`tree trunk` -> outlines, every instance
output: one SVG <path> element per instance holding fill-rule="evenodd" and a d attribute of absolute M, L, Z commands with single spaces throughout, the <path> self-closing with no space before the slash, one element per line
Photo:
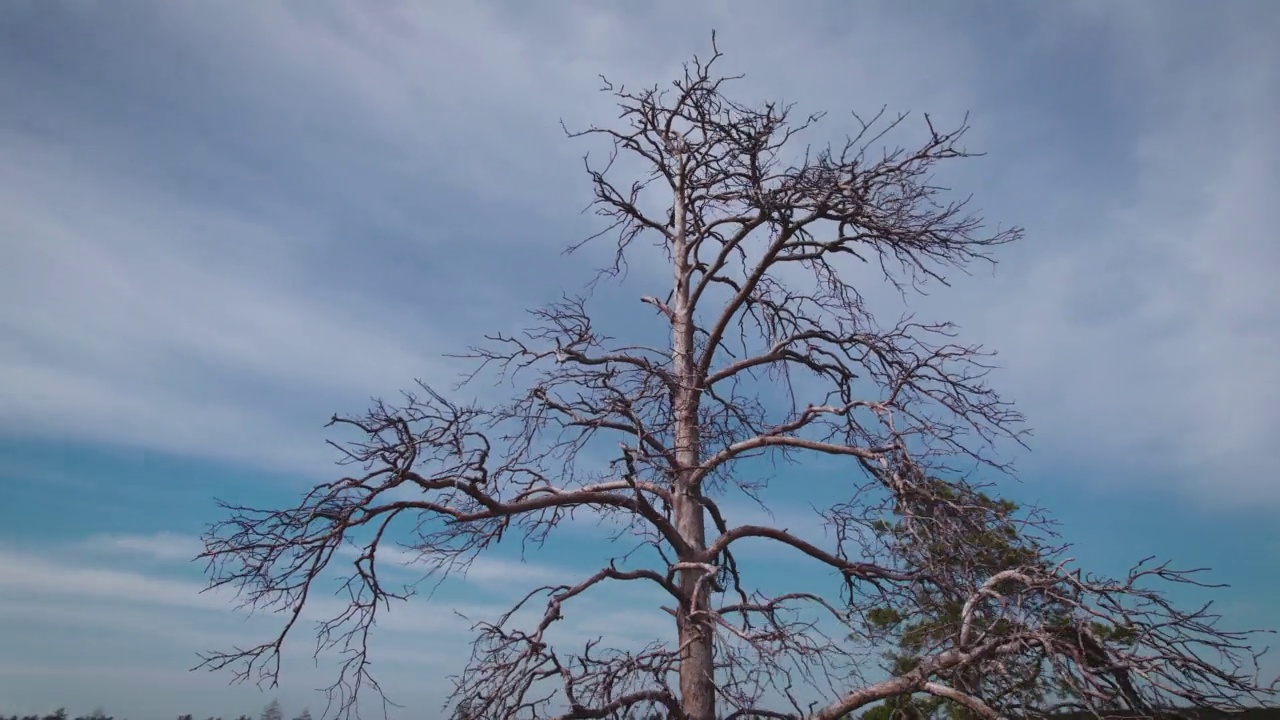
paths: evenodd
<path fill-rule="evenodd" d="M 694 484 L 695 473 L 701 462 L 699 411 L 701 385 L 694 356 L 694 321 L 690 298 L 690 261 L 686 235 L 686 210 L 681 166 L 675 177 L 673 209 L 673 236 L 674 278 L 672 336 L 674 369 L 677 386 L 673 394 L 674 438 L 677 464 L 673 479 L 673 508 L 677 528 L 688 548 L 682 562 L 699 562 L 706 545 L 703 508 L 699 500 L 702 492 Z M 682 707 L 689 720 L 715 720 L 715 699 L 713 637 L 705 612 L 709 607 L 710 590 L 705 571 L 698 568 L 687 568 L 680 572 L 679 585 L 685 600 L 677 618 L 680 647 L 680 686 Z"/>
<path fill-rule="evenodd" d="M 704 612 L 709 606 L 710 588 L 701 569 L 681 571 L 680 587 L 688 601 L 687 607 L 682 609 L 677 620 L 681 647 L 680 684 L 682 706 L 689 720 L 714 720 L 715 696 L 712 628 L 707 624 Z M 696 497 L 685 494 L 677 503 L 677 527 L 686 539 L 704 537 L 703 510 Z"/>

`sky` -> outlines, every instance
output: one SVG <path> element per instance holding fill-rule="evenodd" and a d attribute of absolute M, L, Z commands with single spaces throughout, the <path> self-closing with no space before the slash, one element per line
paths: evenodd
<path fill-rule="evenodd" d="M 806 111 L 830 111 L 819 133 L 842 134 L 845 112 L 909 111 L 956 122 L 969 112 L 968 147 L 986 152 L 947 178 L 994 222 L 1027 228 L 1024 242 L 999 250 L 998 264 L 912 302 L 919 315 L 959 322 L 963 338 L 999 352 L 995 386 L 1018 403 L 1035 432 L 1005 493 L 1052 509 L 1082 565 L 1116 573 L 1149 553 L 1214 570 L 1220 610 L 1230 625 L 1280 628 L 1280 366 L 1280 193 L 1280 6 L 1263 0 L 1138 2 L 654 2 L 645 4 L 452 2 L 73 3 L 12 1 L 0 4 L 0 487 L 0 713 L 105 710 L 135 720 L 255 714 L 274 697 L 291 713 L 322 710 L 330 660 L 312 661 L 305 637 L 289 648 L 279 689 L 228 685 L 228 675 L 188 672 L 200 651 L 262 636 L 270 623 L 231 612 L 228 597 L 204 593 L 197 535 L 219 516 L 213 497 L 277 506 L 337 472 L 323 423 L 422 380 L 446 385 L 466 368 L 445 355 L 524 321 L 522 310 L 581 287 L 604 255 L 560 253 L 599 227 L 580 211 L 591 197 L 580 159 L 591 144 L 565 138 L 558 121 L 579 127 L 615 117 L 598 75 L 636 86 L 667 82 L 717 31 L 726 71 L 746 74 L 734 92 L 747 103 L 783 99 Z M 600 531 L 577 525 L 542 554 L 497 553 L 439 591 L 390 613 L 373 655 L 400 717 L 432 717 L 467 646 L 467 621 L 502 608 L 514 585 L 581 575 Z M 639 598 L 604 595 L 585 607 L 573 631 L 639 641 L 667 629 Z M 666 288 L 658 269 L 639 266 L 619 291 L 628 300 Z M 800 491 L 776 512 L 810 524 Z M 600 322 L 626 317 L 604 306 Z"/>

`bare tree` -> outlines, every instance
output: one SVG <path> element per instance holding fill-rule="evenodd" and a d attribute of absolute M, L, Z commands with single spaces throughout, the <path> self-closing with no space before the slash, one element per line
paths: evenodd
<path fill-rule="evenodd" d="M 348 653 L 333 692 L 346 713 L 363 687 L 379 690 L 368 671 L 369 630 L 388 601 L 408 594 L 387 586 L 377 570 L 384 539 L 405 531 L 430 572 L 445 575 L 512 536 L 541 543 L 572 513 L 593 513 L 621 521 L 616 555 L 578 583 L 534 588 L 506 615 L 477 625 L 472 657 L 455 681 L 452 709 L 457 718 L 838 718 L 878 701 L 926 692 L 984 718 L 1043 714 L 1071 706 L 1101 715 L 1117 710 L 1147 716 L 1175 704 L 1232 708 L 1263 695 L 1248 634 L 1219 630 L 1207 609 L 1179 610 L 1150 582 L 1195 583 L 1191 573 L 1142 564 L 1123 579 L 1093 577 L 1071 568 L 1041 514 L 1014 511 L 964 479 L 975 471 L 1008 472 L 995 446 L 1022 438 L 1022 417 L 985 384 L 987 354 L 956 341 L 951 324 L 875 317 L 856 283 L 884 282 L 906 296 L 1022 236 L 1019 228 L 993 231 L 932 179 L 938 163 L 971 156 L 960 145 L 965 126 L 943 132 L 926 116 L 920 145 L 893 150 L 886 139 L 905 117 L 861 119 L 843 145 L 791 153 L 793 139 L 821 116 L 792 121 L 790 105 L 742 106 L 723 92 L 732 78 L 714 74 L 718 51 L 708 61 L 694 59 L 670 89 L 630 90 L 604 83 L 623 111 L 616 126 L 569 134 L 607 139 L 613 150 L 603 166 L 587 162 L 596 208 L 617 248 L 602 277 L 620 274 L 641 241 L 656 243 L 669 263 L 672 281 L 663 292 L 641 298 L 670 340 L 658 347 L 611 339 L 598 330 L 583 296 L 537 309 L 535 327 L 519 335 L 496 335 L 467 355 L 517 388 L 511 401 L 483 407 L 455 403 L 431 387 L 332 423 L 359 432 L 360 440 L 342 446 L 362 472 L 314 487 L 295 508 L 268 511 L 237 506 L 205 536 L 212 587 L 234 586 L 248 606 L 284 610 L 283 629 L 259 646 L 206 655 L 202 666 L 275 682 L 282 645 L 345 544 L 357 548 L 345 610 L 320 626 L 318 651 L 336 646 Z M 817 454 L 846 464 L 848 499 L 823 513 L 832 539 L 824 545 L 775 525 L 736 524 L 724 497 L 756 494 L 761 482 L 741 470 L 749 459 L 798 461 Z M 582 596 L 608 583 L 648 583 L 668 597 L 673 636 L 639 648 L 608 648 L 603 637 L 575 650 L 553 641 L 552 631 Z M 834 577 L 831 593 L 767 592 L 739 569 L 737 554 L 746 539 L 779 545 Z M 874 666 L 883 643 L 921 618 L 907 663 L 884 678 Z M 617 182 L 619 157 L 643 167 L 634 181 Z M 536 605 L 531 624 L 515 619 Z M 614 460 L 591 462 L 606 447 Z M 803 492 L 803 470 L 790 481 Z"/>

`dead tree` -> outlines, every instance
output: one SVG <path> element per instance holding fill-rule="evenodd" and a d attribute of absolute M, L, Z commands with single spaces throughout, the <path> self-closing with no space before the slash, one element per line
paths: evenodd
<path fill-rule="evenodd" d="M 609 162 L 587 165 L 598 210 L 617 249 L 603 276 L 618 274 L 641 243 L 655 243 L 669 260 L 670 285 L 643 299 L 668 342 L 655 347 L 603 335 L 589 312 L 589 293 L 535 311 L 536 326 L 522 334 L 493 336 L 468 356 L 517 388 L 510 402 L 482 407 L 459 405 L 431 387 L 332 423 L 358 432 L 361 439 L 343 447 L 362 472 L 319 485 L 290 510 L 236 507 L 205 536 L 212 586 L 234 586 L 248 605 L 284 611 L 283 629 L 259 646 L 205 655 L 203 666 L 275 682 L 283 642 L 346 545 L 357 548 L 345 611 L 320 626 L 320 649 L 336 646 L 348 654 L 333 690 L 341 711 L 351 711 L 361 688 L 378 689 L 368 671 L 369 629 L 390 599 L 404 596 L 378 575 L 380 548 L 396 533 L 412 533 L 412 547 L 434 572 L 445 574 L 508 538 L 542 541 L 571 513 L 608 515 L 622 521 L 617 555 L 578 583 L 535 588 L 508 615 L 477 625 L 473 655 L 456 680 L 452 709 L 458 718 L 837 718 L 881 700 L 921 693 L 944 698 L 980 717 L 1033 716 L 1064 708 L 1149 715 L 1175 704 L 1231 708 L 1263 694 L 1247 633 L 1221 631 L 1206 610 L 1178 610 L 1148 581 L 1193 582 L 1192 576 L 1159 565 L 1116 579 L 1090 577 L 1069 566 L 1040 516 L 1003 510 L 963 479 L 974 471 L 1007 472 L 995 445 L 1023 437 L 1022 417 L 986 384 L 987 354 L 956 340 L 951 324 L 875 317 L 863 293 L 875 281 L 907 297 L 1022 236 L 1018 228 L 993 231 L 933 179 L 937 164 L 970 156 L 960 144 L 965 127 L 942 131 L 925 115 L 921 143 L 894 150 L 888 134 L 906 127 L 905 117 L 856 120 L 854 136 L 820 151 L 795 150 L 793 139 L 821 117 L 791 121 L 791 106 L 738 104 L 723 92 L 734 78 L 714 75 L 718 51 L 708 61 L 693 60 L 671 88 L 634 91 L 605 83 L 622 110 L 616 126 L 569 134 L 609 140 Z M 800 459 L 827 455 L 847 465 L 847 499 L 824 515 L 835 539 L 823 547 L 781 527 L 736 523 L 723 498 L 759 489 L 740 469 L 748 458 Z M 607 583 L 649 583 L 665 594 L 673 633 L 639 649 L 609 649 L 606 637 L 573 650 L 548 635 L 583 595 Z M 830 593 L 766 592 L 740 569 L 736 556 L 745 540 L 775 543 L 836 577 Z M 871 677 L 888 610 L 899 618 L 930 617 L 909 665 L 884 680 Z M 997 570 L 984 544 L 994 536 L 1011 550 Z M 617 182 L 619 157 L 643 168 L 633 181 Z M 536 605 L 541 618 L 522 626 L 514 615 Z M 787 481 L 804 492 L 803 465 Z"/>

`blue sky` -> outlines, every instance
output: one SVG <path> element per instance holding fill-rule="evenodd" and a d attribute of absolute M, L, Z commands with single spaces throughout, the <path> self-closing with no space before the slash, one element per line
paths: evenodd
<path fill-rule="evenodd" d="M 252 713 L 278 695 L 288 712 L 322 709 L 326 667 L 313 665 L 305 641 L 294 645 L 278 693 L 226 686 L 227 676 L 187 673 L 195 654 L 265 627 L 227 611 L 225 598 L 201 594 L 194 536 L 217 515 L 212 496 L 275 504 L 334 472 L 322 425 L 333 412 L 353 412 L 420 379 L 448 383 L 462 367 L 442 355 L 524 321 L 520 311 L 580 286 L 599 254 L 563 258 L 559 250 L 593 230 L 579 158 L 589 144 L 564 139 L 557 120 L 580 126 L 612 117 L 596 75 L 640 85 L 664 81 L 718 29 L 727 70 L 748 74 L 737 90 L 745 100 L 783 99 L 831 113 L 819 133 L 840 133 L 843 111 L 912 110 L 955 121 L 971 110 L 970 146 L 988 152 L 946 178 L 975 197 L 990 220 L 1027 227 L 1027 240 L 1000 253 L 1001 264 L 914 304 L 922 315 L 959 321 L 965 338 L 999 350 L 997 386 L 1017 401 L 1037 432 L 1007 493 L 1054 509 L 1082 564 L 1116 572 L 1149 552 L 1216 569 L 1223 611 L 1232 624 L 1280 627 L 1280 381 L 1280 242 L 1280 49 L 1280 5 L 1236 2 L 849 3 L 655 2 L 623 9 L 590 3 L 0 3 L 0 470 L 0 712 L 105 709 L 132 720 Z M 483 614 L 510 598 L 502 578 L 572 577 L 586 568 L 596 531 L 585 525 L 522 564 L 514 554 L 492 557 L 436 596 L 393 612 L 374 655 L 390 693 L 420 716 L 431 716 L 468 637 L 452 608 Z M 585 610 L 576 632 L 623 632 L 625 639 L 664 629 L 638 598 L 603 597 Z M 777 512 L 805 524 L 803 498 L 832 492 L 792 478 Z M 641 263 L 618 296 L 628 303 L 666 282 Z M 603 317 L 623 326 L 630 317 L 606 307 Z"/>

